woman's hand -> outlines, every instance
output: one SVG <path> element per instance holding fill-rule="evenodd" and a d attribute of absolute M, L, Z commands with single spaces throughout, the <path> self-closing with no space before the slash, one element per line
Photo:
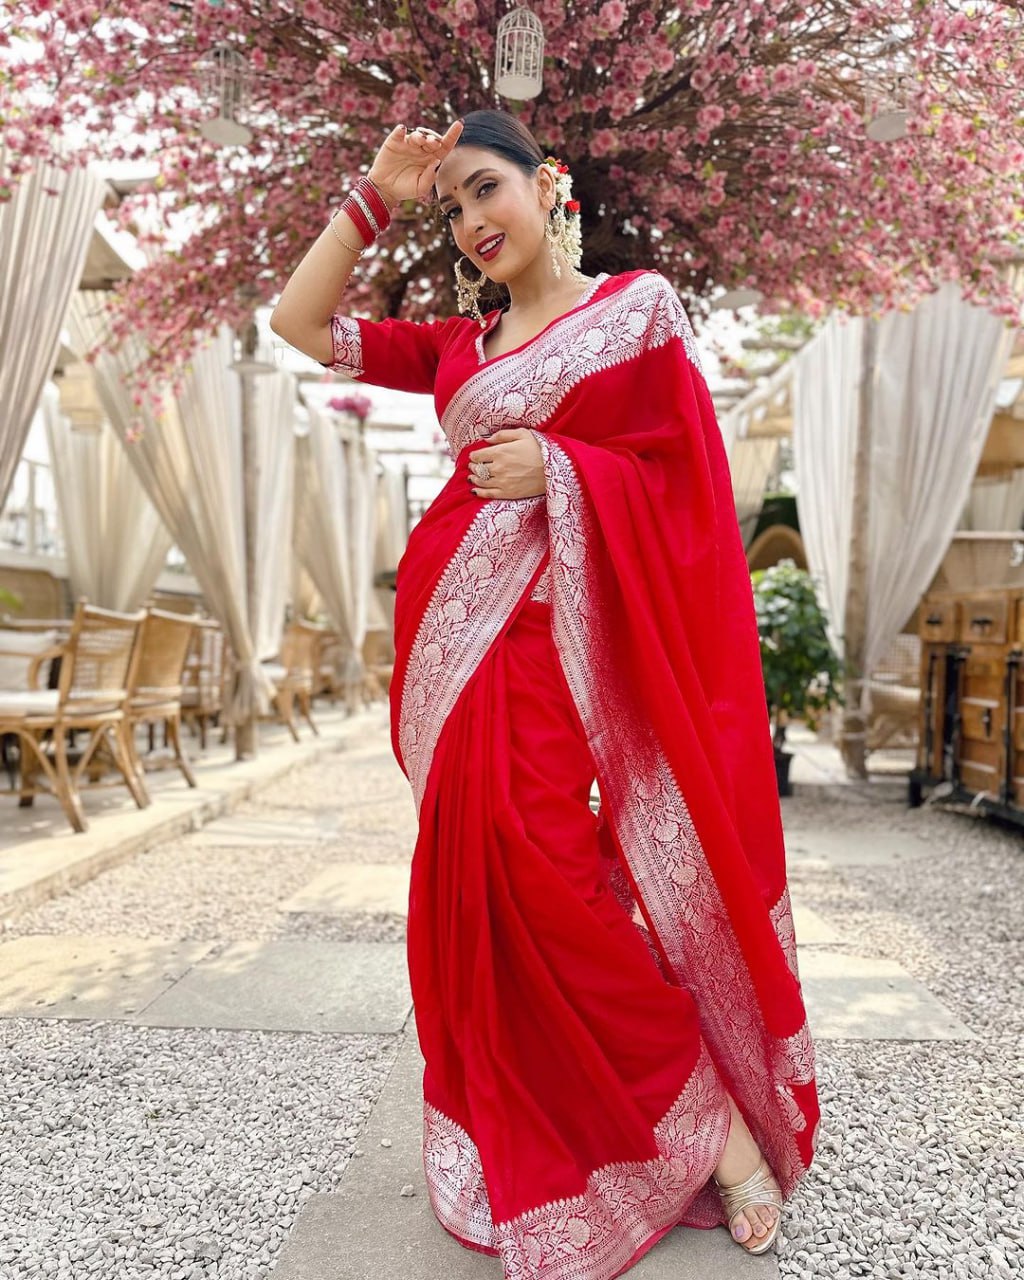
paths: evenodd
<path fill-rule="evenodd" d="M 403 124 L 396 125 L 384 142 L 370 168 L 368 176 L 385 194 L 391 196 L 395 204 L 411 197 L 426 203 L 433 187 L 438 166 L 455 145 L 463 129 L 463 121 L 457 120 L 451 125 L 443 136 L 428 128 L 421 126 L 407 132 Z"/>
<path fill-rule="evenodd" d="M 490 442 L 486 447 L 472 451 L 469 461 L 469 481 L 473 494 L 482 498 L 515 499 L 541 495 L 547 491 L 541 446 L 528 428 L 511 428 L 498 431 L 488 438 Z M 490 476 L 485 479 L 481 473 L 485 462 Z"/>

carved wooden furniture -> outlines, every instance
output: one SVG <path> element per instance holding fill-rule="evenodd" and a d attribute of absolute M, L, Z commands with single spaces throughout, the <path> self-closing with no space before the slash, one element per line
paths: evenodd
<path fill-rule="evenodd" d="M 917 762 L 910 776 L 910 803 L 919 804 L 926 788 L 942 789 L 937 795 L 1024 824 L 1024 589 L 1016 587 L 931 595 L 922 602 L 920 613 L 922 702 Z"/>

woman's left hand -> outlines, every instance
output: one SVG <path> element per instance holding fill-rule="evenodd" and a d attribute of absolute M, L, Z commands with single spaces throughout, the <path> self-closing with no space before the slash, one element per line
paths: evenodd
<path fill-rule="evenodd" d="M 529 429 L 523 428 L 501 429 L 489 437 L 488 445 L 471 453 L 469 460 L 469 481 L 472 493 L 481 498 L 504 499 L 524 498 L 544 494 L 546 490 L 543 456 L 539 445 Z M 489 478 L 484 479 L 480 473 L 482 463 L 488 464 Z"/>

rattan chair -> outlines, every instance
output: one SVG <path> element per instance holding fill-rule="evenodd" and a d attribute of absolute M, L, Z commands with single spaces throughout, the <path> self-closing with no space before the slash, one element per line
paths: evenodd
<path fill-rule="evenodd" d="M 83 776 L 104 747 L 139 808 L 147 806 L 148 798 L 136 772 L 128 736 L 125 712 L 139 651 L 138 638 L 144 613 L 125 614 L 104 610 L 79 601 L 63 651 L 58 689 L 0 693 L 0 731 L 15 734 L 21 749 L 20 805 L 30 807 L 36 794 L 50 792 L 56 796 L 76 833 L 88 828 L 79 793 Z M 89 736 L 73 767 L 69 759 L 68 734 L 78 729 Z M 37 782 L 41 775 L 49 786 Z"/>
<path fill-rule="evenodd" d="M 189 616 L 149 608 L 143 621 L 139 641 L 139 653 L 127 708 L 128 736 L 140 781 L 144 788 L 144 768 L 136 749 L 135 732 L 140 726 L 164 725 L 165 744 L 172 750 L 174 762 L 192 788 L 198 784 L 181 747 L 180 729 L 183 676 L 194 628 L 193 620 Z"/>
<path fill-rule="evenodd" d="M 295 720 L 295 704 L 315 734 L 319 735 L 319 730 L 312 717 L 311 702 L 318 669 L 320 644 L 325 628 L 308 622 L 297 620 L 287 624 L 284 633 L 278 663 L 266 662 L 261 665 L 275 687 L 274 705 L 278 715 L 288 728 L 294 740 L 300 741 Z"/>
<path fill-rule="evenodd" d="M 219 624 L 212 620 L 192 616 L 190 620 L 192 627 L 192 636 L 182 681 L 182 718 L 192 731 L 198 733 L 201 749 L 205 751 L 207 743 L 207 724 L 217 720 L 222 711 L 227 670 L 225 635 Z"/>

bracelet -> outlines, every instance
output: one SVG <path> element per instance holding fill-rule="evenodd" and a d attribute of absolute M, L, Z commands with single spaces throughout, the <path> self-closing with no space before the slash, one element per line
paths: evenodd
<path fill-rule="evenodd" d="M 349 194 L 342 203 L 341 208 L 350 218 L 359 232 L 366 248 L 391 224 L 391 214 L 384 196 L 372 181 L 364 175 L 359 178 Z"/>
<path fill-rule="evenodd" d="M 360 256 L 365 250 L 365 246 L 359 247 L 351 246 L 341 237 L 334 224 L 334 219 L 341 210 L 340 209 L 333 212 L 330 219 L 330 226 L 336 239 L 346 248 Z"/>

